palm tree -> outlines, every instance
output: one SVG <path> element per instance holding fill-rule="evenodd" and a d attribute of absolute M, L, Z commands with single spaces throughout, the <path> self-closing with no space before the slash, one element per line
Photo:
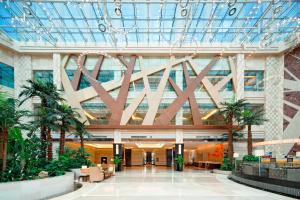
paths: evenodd
<path fill-rule="evenodd" d="M 0 134 L 2 142 L 1 151 L 2 149 L 2 168 L 3 172 L 6 168 L 7 160 L 7 152 L 8 136 L 8 132 L 11 128 L 15 127 L 20 124 L 20 121 L 23 116 L 28 115 L 28 111 L 21 110 L 17 110 L 16 107 L 16 101 L 12 98 L 10 98 L 6 97 L 4 93 L 0 93 Z"/>
<path fill-rule="evenodd" d="M 21 105 L 26 101 L 32 98 L 36 97 L 40 98 L 41 102 L 40 108 L 52 107 L 51 106 L 64 99 L 60 97 L 60 94 L 56 87 L 53 83 L 49 82 L 44 82 L 37 80 L 31 81 L 33 80 L 27 80 L 28 85 L 24 85 L 22 86 L 23 90 L 22 91 L 19 95 L 19 98 L 21 98 L 20 104 L 18 105 Z M 45 144 L 47 140 L 47 135 L 49 131 L 46 126 L 42 123 L 40 123 L 40 136 L 43 143 Z M 41 148 L 46 148 L 46 145 L 42 145 L 43 147 Z M 46 152 L 46 149 L 42 149 L 43 152 Z M 45 156 L 46 158 L 46 154 L 44 154 Z"/>
<path fill-rule="evenodd" d="M 265 113 L 264 109 L 256 109 L 252 111 L 248 109 L 245 109 L 242 113 L 241 117 L 242 123 L 243 125 L 247 126 L 247 131 L 248 135 L 247 140 L 247 147 L 248 155 L 252 155 L 253 148 L 252 141 L 252 125 L 259 125 L 263 122 L 268 120 L 264 118 Z"/>
<path fill-rule="evenodd" d="M 47 151 L 47 156 L 48 160 L 52 160 L 53 156 L 52 143 L 52 138 L 51 131 L 54 130 L 58 130 L 57 119 L 58 121 L 57 113 L 53 107 L 52 108 L 46 107 L 40 107 L 36 113 L 34 114 L 35 118 L 31 123 L 32 132 L 40 128 L 41 127 L 46 127 L 46 136 L 45 141 L 43 144 L 43 151 L 45 155 Z M 46 157 L 46 155 L 42 156 L 45 157 Z"/>
<path fill-rule="evenodd" d="M 89 134 L 86 129 L 85 126 L 86 121 L 84 122 L 82 122 L 77 119 L 75 121 L 75 132 L 72 133 L 74 136 L 78 138 L 79 136 L 80 142 L 80 148 L 82 151 L 82 155 L 84 158 L 84 136 L 89 136 Z"/>
<path fill-rule="evenodd" d="M 244 108 L 247 104 L 245 99 L 236 100 L 234 99 L 233 101 L 229 102 L 225 102 L 221 103 L 222 107 L 219 109 L 219 113 L 223 115 L 227 126 L 228 132 L 228 157 L 231 164 L 233 160 L 233 151 L 234 153 L 233 145 L 233 141 L 234 125 L 235 123 L 239 123 L 240 117 L 242 112 Z"/>
<path fill-rule="evenodd" d="M 69 129 L 74 123 L 75 125 L 76 116 L 78 116 L 78 113 L 74 111 L 71 107 L 65 104 L 62 104 L 57 106 L 57 110 L 59 125 L 58 125 L 60 128 L 60 136 L 59 149 L 59 153 L 60 155 L 64 154 L 65 136 L 66 131 L 69 131 Z"/>

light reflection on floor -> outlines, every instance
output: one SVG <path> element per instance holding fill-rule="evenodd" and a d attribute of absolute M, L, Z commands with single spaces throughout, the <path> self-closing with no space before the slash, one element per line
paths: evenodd
<path fill-rule="evenodd" d="M 279 200 L 292 199 L 287 197 L 256 189 L 233 182 L 227 179 L 226 176 L 213 174 L 207 171 L 186 168 L 184 172 L 176 172 L 171 169 L 173 168 L 159 167 L 149 167 L 132 167 L 124 169 L 124 171 L 111 178 L 99 183 L 90 184 L 77 195 L 67 196 L 58 199 L 91 200 L 151 200 L 172 200 L 176 199 L 185 200 L 197 199 L 218 200 L 230 199 L 239 200 Z"/>

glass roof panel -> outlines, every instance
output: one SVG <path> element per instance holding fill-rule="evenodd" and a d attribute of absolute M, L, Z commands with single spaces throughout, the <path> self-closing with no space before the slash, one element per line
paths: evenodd
<path fill-rule="evenodd" d="M 173 46 L 179 46 L 191 43 L 230 43 L 268 44 L 277 45 L 300 32 L 300 1 L 283 0 L 279 1 L 263 0 L 236 0 L 229 4 L 224 1 L 191 0 L 178 2 L 174 0 L 166 1 L 155 0 L 151 1 L 142 0 L 138 1 L 125 0 L 120 2 L 111 0 L 102 1 L 94 0 L 85 1 L 79 0 L 66 1 L 62 0 L 30 0 L 26 1 L 17 0 L 13 1 L 0 1 L 0 26 L 1 32 L 16 41 L 26 41 L 39 42 L 40 39 L 53 45 L 60 42 L 73 42 L 80 43 L 91 42 L 108 46 L 116 46 L 123 44 L 130 46 L 161 44 Z"/>

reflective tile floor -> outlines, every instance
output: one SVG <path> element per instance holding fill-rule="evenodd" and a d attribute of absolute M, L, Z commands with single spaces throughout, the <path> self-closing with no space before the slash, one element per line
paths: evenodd
<path fill-rule="evenodd" d="M 175 172 L 170 169 L 161 167 L 132 167 L 126 169 L 122 172 L 117 173 L 116 176 L 99 183 L 87 184 L 78 194 L 65 196 L 57 199 L 94 200 L 155 200 L 191 200 L 196 199 L 219 200 L 225 200 L 229 199 L 240 200 L 278 200 L 293 199 L 287 197 L 260 190 L 242 185 L 229 180 L 223 175 L 217 175 L 206 171 L 191 169 L 187 169 L 183 172 Z"/>

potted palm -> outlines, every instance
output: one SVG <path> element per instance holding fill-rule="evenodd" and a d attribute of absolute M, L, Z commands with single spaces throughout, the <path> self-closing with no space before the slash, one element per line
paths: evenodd
<path fill-rule="evenodd" d="M 115 171 L 121 171 L 121 165 L 122 159 L 119 155 L 115 155 L 113 161 L 113 162 L 115 165 Z"/>
<path fill-rule="evenodd" d="M 182 155 L 178 155 L 175 159 L 176 165 L 176 171 L 183 171 L 184 161 L 184 157 Z"/>

